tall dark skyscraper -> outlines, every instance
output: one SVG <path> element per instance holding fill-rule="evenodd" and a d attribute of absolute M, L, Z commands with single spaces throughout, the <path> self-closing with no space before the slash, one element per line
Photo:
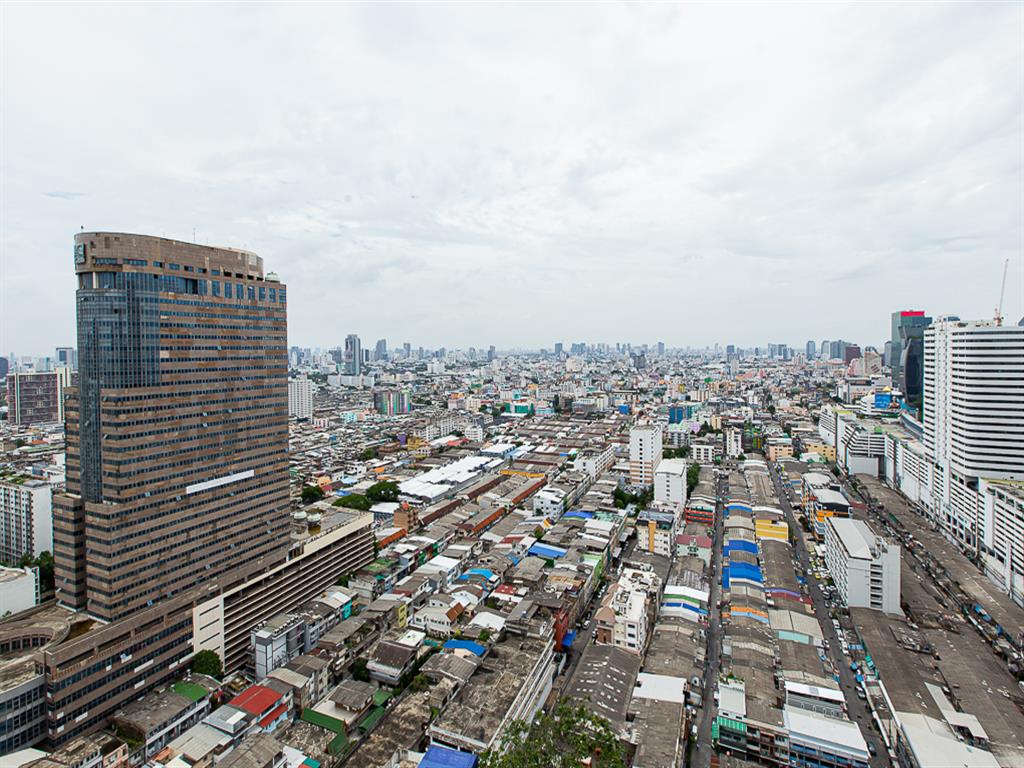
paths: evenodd
<path fill-rule="evenodd" d="M 346 369 L 345 372 L 349 375 L 361 375 L 363 367 L 363 357 L 360 338 L 355 334 L 351 334 L 346 337 L 345 343 L 344 356 Z"/>
<path fill-rule="evenodd" d="M 117 620 L 201 585 L 235 583 L 283 558 L 289 541 L 286 288 L 271 274 L 264 274 L 262 258 L 252 253 L 138 235 L 98 232 L 75 235 L 75 257 L 79 366 L 78 386 L 68 390 L 66 413 L 67 443 L 67 493 L 54 498 L 56 585 L 58 602 L 106 621 Z"/>
<path fill-rule="evenodd" d="M 904 337 L 914 342 L 915 349 L 910 353 L 914 356 L 918 367 L 923 357 L 923 330 L 931 324 L 931 318 L 926 316 L 923 311 L 915 310 L 905 310 L 891 313 L 891 344 L 890 359 L 891 377 L 893 385 L 899 388 L 907 395 L 902 369 L 905 346 Z M 912 388 L 916 389 L 916 394 L 919 398 L 921 390 L 921 376 L 918 370 L 910 383 Z"/>

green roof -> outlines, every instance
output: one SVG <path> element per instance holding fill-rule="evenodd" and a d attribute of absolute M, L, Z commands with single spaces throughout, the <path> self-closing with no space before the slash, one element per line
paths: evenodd
<path fill-rule="evenodd" d="M 377 706 L 370 711 L 359 724 L 359 727 L 365 732 L 370 731 L 384 715 L 386 710 L 383 706 Z"/>
<path fill-rule="evenodd" d="M 343 731 L 339 733 L 328 743 L 327 748 L 328 753 L 334 756 L 338 756 L 347 750 L 348 746 L 347 734 Z"/>
<path fill-rule="evenodd" d="M 374 706 L 382 706 L 393 697 L 393 694 L 389 691 L 382 689 L 378 689 L 374 692 L 373 699 Z"/>
<path fill-rule="evenodd" d="M 201 700 L 209 695 L 208 691 L 200 685 L 184 681 L 177 681 L 172 685 L 172 689 L 177 693 L 189 699 L 194 702 Z"/>
<path fill-rule="evenodd" d="M 719 728 L 726 728 L 726 729 L 742 733 L 747 733 L 747 726 L 744 722 L 719 715 L 715 721 L 719 726 Z"/>
<path fill-rule="evenodd" d="M 304 708 L 301 715 L 301 719 L 312 724 L 333 732 L 341 734 L 345 734 L 345 726 L 343 722 L 339 720 L 315 711 L 309 708 Z"/>

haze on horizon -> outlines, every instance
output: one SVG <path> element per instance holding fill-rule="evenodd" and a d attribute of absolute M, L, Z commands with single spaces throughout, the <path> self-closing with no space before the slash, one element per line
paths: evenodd
<path fill-rule="evenodd" d="M 670 5 L 35 5 L 1 5 L 0 353 L 43 354 L 75 341 L 72 237 L 80 228 L 160 235 L 255 250 L 289 287 L 289 343 L 327 348 L 358 332 L 366 347 L 382 336 L 391 345 L 549 347 L 556 341 L 763 345 L 840 338 L 881 347 L 892 310 L 912 308 L 970 318 L 992 317 L 1005 258 L 1011 259 L 1003 314 L 1013 323 L 1024 313 L 1024 12 L 1022 4 Z"/>

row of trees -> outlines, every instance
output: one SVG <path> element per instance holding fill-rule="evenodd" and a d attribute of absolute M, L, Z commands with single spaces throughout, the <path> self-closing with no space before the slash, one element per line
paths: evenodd
<path fill-rule="evenodd" d="M 341 498 L 334 502 L 334 506 L 352 508 L 362 510 L 368 510 L 374 504 L 380 502 L 394 502 L 398 500 L 399 494 L 399 487 L 397 483 L 389 481 L 381 481 L 370 486 L 364 495 L 360 494 L 350 494 Z M 303 504 L 310 504 L 323 499 L 326 493 L 318 486 L 303 486 L 300 495 Z"/>

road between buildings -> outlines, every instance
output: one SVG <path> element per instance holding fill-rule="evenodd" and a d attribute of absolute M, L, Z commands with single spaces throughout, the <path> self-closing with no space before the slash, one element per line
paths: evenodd
<path fill-rule="evenodd" d="M 720 611 L 719 602 L 721 598 L 720 573 L 724 507 L 725 503 L 724 494 L 728 486 L 726 474 L 716 477 L 716 501 L 709 573 L 710 594 L 708 600 L 709 616 L 707 630 L 707 648 L 704 674 L 703 703 L 694 747 L 689 753 L 689 768 L 709 768 L 713 752 L 711 742 L 711 727 L 717 710 L 713 698 L 719 670 L 721 645 Z"/>
<path fill-rule="evenodd" d="M 870 768 L 892 768 L 881 737 L 873 728 L 873 722 L 866 702 L 857 697 L 856 692 L 858 686 L 849 665 L 850 661 L 841 652 L 841 643 L 830 618 L 828 608 L 816 579 L 806 576 L 812 604 L 829 644 L 829 656 L 839 673 L 841 689 L 846 700 L 849 719 L 858 725 L 865 741 L 873 742 L 879 753 L 869 759 Z M 798 524 L 788 498 L 782 486 L 775 465 L 770 463 L 770 472 L 779 502 L 791 528 L 795 533 L 794 562 L 799 566 L 801 574 L 805 574 L 810 565 L 809 556 Z"/>

